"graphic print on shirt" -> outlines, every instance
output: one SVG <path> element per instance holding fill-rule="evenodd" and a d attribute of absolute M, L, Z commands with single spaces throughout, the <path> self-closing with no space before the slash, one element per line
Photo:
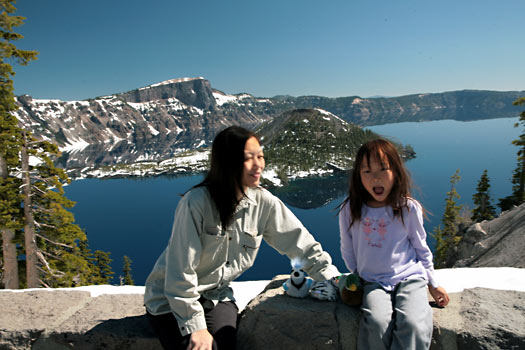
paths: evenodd
<path fill-rule="evenodd" d="M 374 219 L 367 217 L 361 221 L 362 229 L 365 234 L 364 240 L 368 241 L 368 246 L 378 248 L 382 247 L 381 241 L 385 240 L 385 236 L 388 232 L 387 228 L 391 221 L 388 221 L 383 218 L 378 219 Z"/>

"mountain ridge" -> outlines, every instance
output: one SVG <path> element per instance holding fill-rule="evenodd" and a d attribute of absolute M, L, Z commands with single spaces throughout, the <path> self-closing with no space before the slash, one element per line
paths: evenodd
<path fill-rule="evenodd" d="M 144 161 L 160 161 L 171 158 L 184 151 L 210 145 L 213 138 L 218 131 L 230 125 L 241 125 L 251 129 L 289 110 L 305 108 L 318 108 L 329 112 L 348 122 L 363 126 L 397 122 L 447 119 L 470 120 L 517 116 L 519 111 L 511 103 L 525 92 L 504 92 L 469 90 L 431 94 L 420 94 L 389 98 L 363 98 L 356 96 L 333 98 L 318 96 L 307 96 L 295 97 L 284 95 L 271 98 L 255 97 L 247 93 L 227 94 L 212 87 L 208 80 L 200 77 L 171 79 L 125 92 L 79 101 L 69 101 L 34 99 L 28 95 L 17 96 L 17 102 L 20 108 L 14 113 L 20 121 L 21 126 L 31 131 L 35 137 L 52 141 L 58 144 L 63 156 L 57 161 L 58 165 L 67 168 L 108 165 Z"/>

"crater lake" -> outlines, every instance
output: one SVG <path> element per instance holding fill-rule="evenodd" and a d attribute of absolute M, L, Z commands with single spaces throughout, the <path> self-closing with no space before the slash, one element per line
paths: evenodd
<path fill-rule="evenodd" d="M 491 185 L 490 192 L 495 206 L 498 199 L 510 194 L 512 173 L 516 166 L 518 148 L 510 143 L 519 136 L 521 129 L 513 127 L 519 118 L 507 118 L 465 122 L 446 120 L 442 121 L 399 123 L 368 127 L 379 134 L 402 143 L 412 145 L 416 153 L 416 158 L 406 162 L 415 186 L 413 194 L 431 214 L 425 224 L 429 245 L 433 248 L 435 244 L 430 232 L 439 225 L 444 208 L 446 192 L 450 190 L 450 178 L 458 168 L 462 179 L 455 187 L 461 197 L 457 202 L 467 209 L 473 209 L 472 197 L 484 169 L 488 170 Z M 65 187 L 67 197 L 78 203 L 72 210 L 78 225 L 86 231 L 91 249 L 111 252 L 112 266 L 115 276 L 113 283 L 117 285 L 122 274 L 123 256 L 127 255 L 132 261 L 132 274 L 136 285 L 143 285 L 157 258 L 165 247 L 169 238 L 175 210 L 181 194 L 201 180 L 203 175 L 192 176 L 77 180 Z M 280 197 L 331 255 L 335 264 L 342 272 L 347 270 L 340 255 L 337 215 L 337 206 L 343 201 L 347 188 L 347 176 L 339 175 L 327 178 L 311 178 L 292 181 L 290 188 L 275 190 L 275 194 Z M 237 280 L 255 280 L 270 279 L 276 275 L 290 273 L 290 264 L 288 258 L 281 255 L 264 243 L 253 267 Z"/>

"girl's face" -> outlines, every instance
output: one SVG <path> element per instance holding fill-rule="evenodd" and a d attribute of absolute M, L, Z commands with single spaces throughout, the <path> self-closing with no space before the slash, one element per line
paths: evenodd
<path fill-rule="evenodd" d="M 244 152 L 244 166 L 242 176 L 242 184 L 245 189 L 249 187 L 255 187 L 259 185 L 262 172 L 265 166 L 265 161 L 263 151 L 258 141 L 255 137 L 250 137 L 246 142 Z"/>
<path fill-rule="evenodd" d="M 370 163 L 364 156 L 360 169 L 360 175 L 362 184 L 372 198 L 366 204 L 371 207 L 381 207 L 387 205 L 386 200 L 391 191 L 394 184 L 394 174 L 390 167 L 387 157 L 381 151 L 379 159 L 374 156 L 370 156 Z"/>

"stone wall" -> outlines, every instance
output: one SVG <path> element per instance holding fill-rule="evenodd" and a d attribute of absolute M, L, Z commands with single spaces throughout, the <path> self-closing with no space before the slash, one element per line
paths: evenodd
<path fill-rule="evenodd" d="M 102 295 L 92 298 L 90 292 L 82 291 L 62 291 L 58 290 L 50 291 L 42 289 L 25 292 L 4 292 L 0 293 L 0 349 L 46 349 L 53 350 L 72 349 L 161 349 L 160 343 L 150 329 L 143 305 L 143 294 Z"/>
<path fill-rule="evenodd" d="M 92 297 L 87 291 L 55 290 L 32 290 L 24 292 L 0 292 L 0 349 L 145 349 L 161 349 L 160 344 L 152 332 L 144 313 L 142 294 L 117 294 Z M 319 301 L 311 298 L 297 299 L 285 295 L 281 285 L 288 276 L 282 275 L 276 277 L 267 288 L 247 305 L 240 317 L 238 346 L 242 349 L 355 349 L 360 313 L 357 308 L 348 307 L 340 302 Z M 432 348 L 437 350 L 472 349 L 525 349 L 525 292 L 473 288 L 459 293 L 451 293 L 451 302 L 445 309 L 434 307 L 434 330 Z"/>
<path fill-rule="evenodd" d="M 264 291 L 249 303 L 241 315 L 238 344 L 240 350 L 287 349 L 356 349 L 359 320 L 361 316 L 358 308 L 345 306 L 339 299 L 336 303 L 320 301 L 311 298 L 299 299 L 286 296 L 281 286 L 287 277 L 283 275 L 275 278 Z M 439 308 L 432 302 L 434 327 L 431 350 L 478 349 L 525 349 L 525 292 L 507 291 L 479 288 L 475 288 L 456 293 L 450 293 L 451 300 L 447 308 Z"/>

